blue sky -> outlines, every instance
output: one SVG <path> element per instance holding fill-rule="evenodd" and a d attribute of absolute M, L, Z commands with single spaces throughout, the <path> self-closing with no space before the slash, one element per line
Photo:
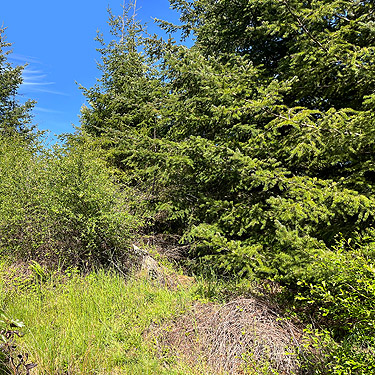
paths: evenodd
<path fill-rule="evenodd" d="M 13 53 L 8 57 L 11 62 L 18 65 L 28 63 L 24 73 L 24 82 L 19 91 L 24 99 L 35 99 L 37 103 L 34 112 L 34 121 L 40 129 L 51 131 L 51 135 L 74 131 L 72 124 L 79 126 L 79 111 L 85 100 L 76 82 L 86 87 L 91 87 L 100 76 L 96 63 L 101 58 L 96 49 L 99 45 L 94 41 L 97 31 L 106 33 L 108 29 L 107 21 L 108 17 L 107 8 L 111 8 L 114 14 L 122 14 L 122 0 L 66 0 L 62 1 L 44 0 L 1 0 L 0 11 L 0 25 L 6 27 L 7 41 L 13 43 Z M 153 23 L 152 17 L 174 22 L 178 22 L 178 13 L 170 9 L 169 0 L 137 0 L 137 11 L 138 19 L 147 24 L 150 33 L 160 33 L 159 29 Z"/>

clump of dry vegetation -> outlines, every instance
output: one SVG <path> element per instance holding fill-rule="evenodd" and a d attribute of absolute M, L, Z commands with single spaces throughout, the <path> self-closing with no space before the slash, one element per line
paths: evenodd
<path fill-rule="evenodd" d="M 246 373 L 257 374 L 294 374 L 299 371 L 298 350 L 301 345 L 302 337 L 302 329 L 287 319 L 282 317 L 280 313 L 266 303 L 254 298 L 238 298 L 221 306 L 217 304 L 196 302 L 190 311 L 174 320 L 172 324 L 168 323 L 159 327 L 152 327 L 148 333 L 154 335 L 159 357 L 172 351 L 193 367 L 203 362 L 207 367 L 204 373 L 211 374 L 242 374 Z"/>

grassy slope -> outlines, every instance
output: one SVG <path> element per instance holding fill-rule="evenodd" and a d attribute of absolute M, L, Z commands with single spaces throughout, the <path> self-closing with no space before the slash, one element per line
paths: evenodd
<path fill-rule="evenodd" d="M 30 360 L 38 364 L 37 368 L 31 374 L 188 374 L 199 373 L 188 368 L 167 352 L 164 356 L 156 356 L 152 344 L 143 339 L 143 333 L 154 323 L 161 323 L 185 311 L 192 302 L 192 292 L 182 288 L 172 291 L 144 279 L 126 280 L 120 276 L 110 272 L 99 271 L 84 277 L 75 274 L 63 277 L 48 276 L 48 280 L 42 283 L 38 282 L 39 274 L 31 273 L 28 277 L 21 279 L 13 278 L 12 282 L 19 285 L 15 288 L 9 289 L 9 279 L 5 280 L 4 266 L 0 279 L 0 304 L 11 316 L 15 316 L 26 324 L 26 335 L 18 340 L 19 350 L 30 353 Z"/>
<path fill-rule="evenodd" d="M 26 324 L 25 335 L 17 340 L 17 349 L 14 354 L 29 353 L 29 362 L 37 363 L 37 367 L 31 370 L 31 375 L 130 374 L 203 375 L 242 374 L 293 374 L 298 366 L 296 354 L 296 337 L 301 334 L 288 320 L 284 320 L 266 304 L 242 293 L 243 289 L 249 290 L 249 285 L 232 283 L 226 284 L 213 280 L 209 283 L 203 279 L 186 287 L 186 276 L 171 273 L 174 282 L 167 287 L 156 281 L 151 281 L 140 274 L 135 277 L 126 279 L 113 271 L 97 271 L 84 276 L 74 272 L 48 274 L 37 262 L 26 266 L 7 266 L 3 263 L 0 267 L 0 307 L 10 316 L 21 320 Z M 224 303 L 229 285 L 233 295 L 229 302 Z M 0 375 L 7 373 L 0 368 Z"/>

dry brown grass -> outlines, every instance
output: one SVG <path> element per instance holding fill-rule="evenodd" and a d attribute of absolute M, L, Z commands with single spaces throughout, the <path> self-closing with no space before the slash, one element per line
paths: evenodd
<path fill-rule="evenodd" d="M 19 261 L 8 265 L 2 265 L 0 272 L 1 277 L 4 282 L 4 286 L 9 289 L 14 287 L 18 287 L 30 284 L 33 277 L 33 273 L 29 266 L 29 262 L 23 262 Z"/>
<path fill-rule="evenodd" d="M 177 262 L 181 260 L 186 258 L 189 251 L 190 247 L 189 245 L 182 245 L 179 243 L 180 237 L 175 235 L 156 234 L 142 237 L 137 244 L 140 247 L 145 247 L 151 249 L 158 254 L 163 257 L 167 259 L 172 263 Z"/>
<path fill-rule="evenodd" d="M 166 351 L 172 351 L 177 356 L 194 367 L 204 362 L 206 368 L 204 374 L 294 374 L 298 372 L 299 365 L 297 357 L 297 348 L 299 347 L 302 335 L 302 330 L 288 320 L 282 319 L 280 314 L 265 303 L 253 298 L 240 298 L 220 306 L 212 303 L 196 303 L 191 311 L 175 320 L 172 324 L 159 327 L 153 327 L 148 331 L 148 335 L 154 335 L 158 353 L 161 357 Z"/>

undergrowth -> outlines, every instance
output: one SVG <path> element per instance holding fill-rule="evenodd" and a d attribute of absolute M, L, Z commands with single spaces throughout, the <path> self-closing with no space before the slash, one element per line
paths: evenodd
<path fill-rule="evenodd" d="M 172 291 L 162 287 L 146 279 L 124 279 L 121 275 L 108 271 L 99 270 L 83 276 L 75 272 L 51 275 L 43 281 L 34 278 L 32 282 L 25 282 L 10 286 L 4 282 L 4 270 L 0 288 L 0 308 L 4 308 L 10 316 L 16 316 L 25 323 L 25 335 L 17 340 L 20 351 L 28 353 L 30 358 L 38 365 L 33 374 L 75 374 L 191 374 L 195 373 L 173 357 L 156 358 L 152 343 L 143 340 L 143 332 L 153 324 L 158 324 L 184 312 L 192 301 L 192 292 L 182 288 Z"/>

